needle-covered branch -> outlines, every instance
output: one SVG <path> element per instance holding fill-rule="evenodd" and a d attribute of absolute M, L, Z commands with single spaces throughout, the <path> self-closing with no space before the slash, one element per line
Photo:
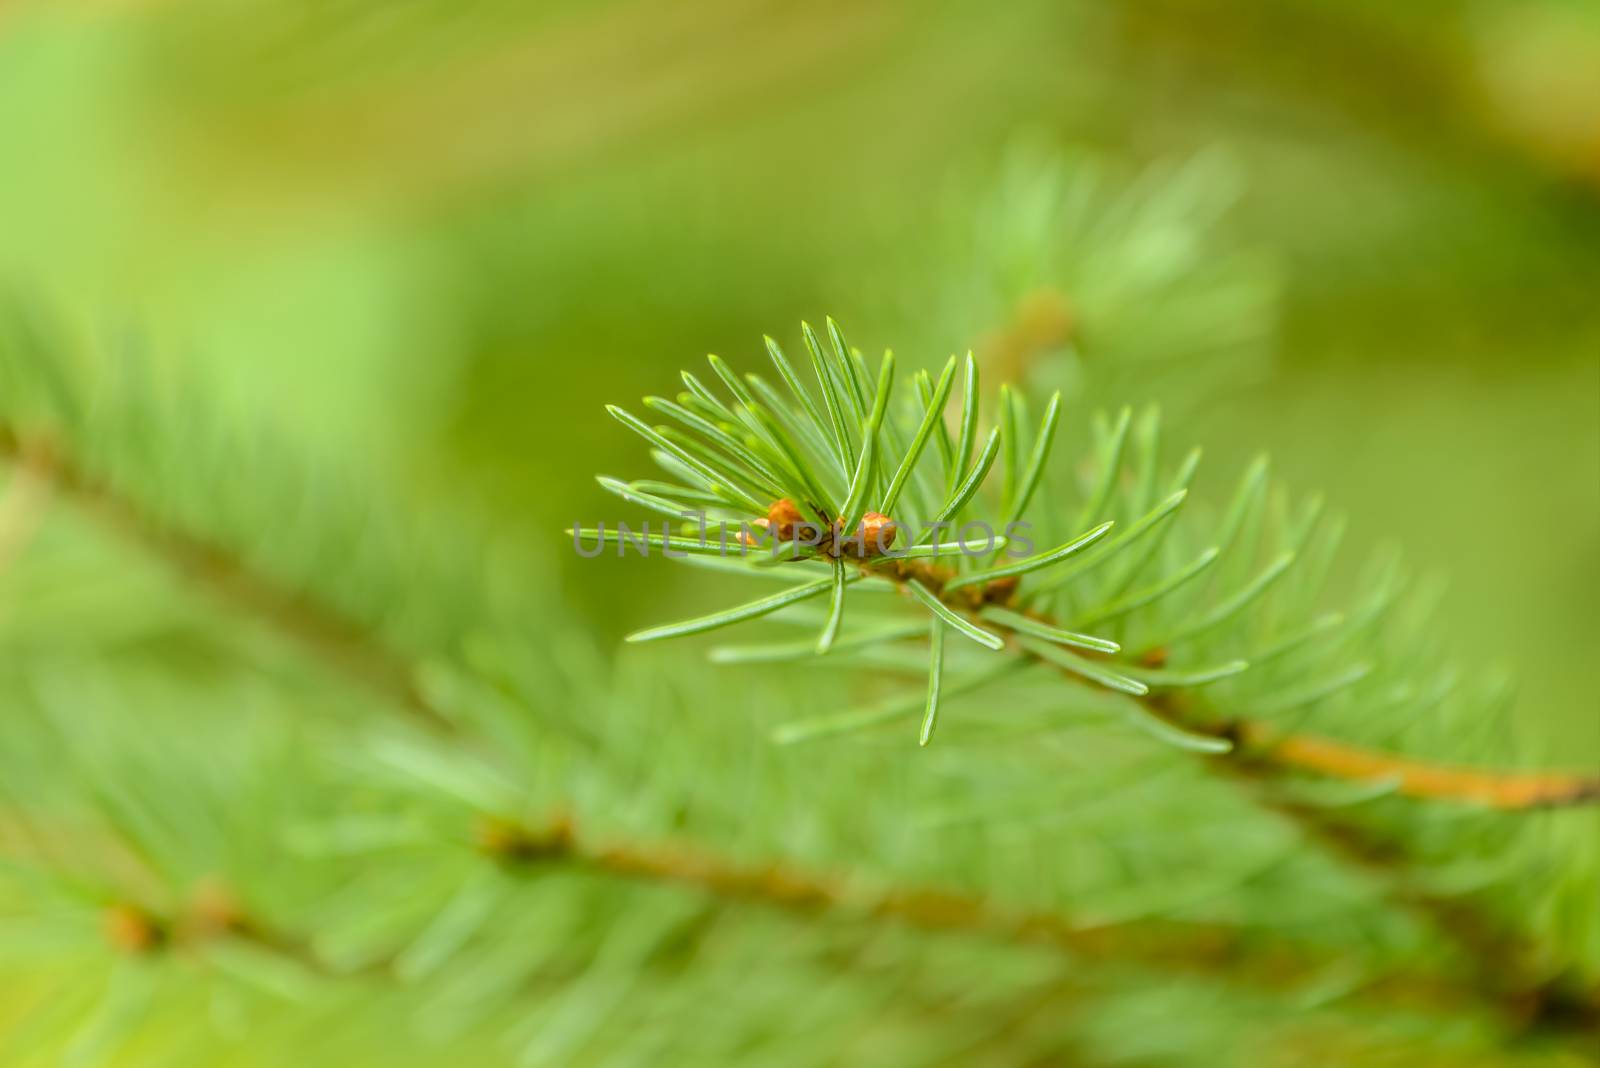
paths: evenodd
<path fill-rule="evenodd" d="M 802 490 L 802 499 L 756 502 L 742 514 L 727 485 L 761 485 L 767 469 L 734 439 L 738 425 L 704 426 L 700 449 L 709 459 L 675 467 L 688 485 L 655 485 L 645 504 L 658 513 L 700 514 L 705 493 L 725 495 L 719 521 L 756 524 L 788 554 L 750 562 L 768 546 L 742 539 L 730 561 L 726 546 L 656 535 L 681 552 L 720 556 L 718 568 L 779 576 L 824 561 L 834 572 L 733 609 L 641 632 L 634 641 L 694 633 L 770 615 L 802 600 L 833 591 L 817 653 L 839 648 L 859 654 L 891 642 L 917 641 L 930 655 L 920 741 L 930 741 L 947 674 L 944 635 L 950 630 L 998 656 L 1040 660 L 1080 682 L 1114 691 L 1142 707 L 1129 723 L 1181 748 L 1291 773 L 1386 787 L 1397 796 L 1510 810 L 1600 804 L 1600 775 L 1506 771 L 1336 739 L 1329 732 L 1387 734 L 1371 717 L 1407 720 L 1406 695 L 1430 692 L 1429 679 L 1444 670 L 1410 633 L 1385 629 L 1403 593 L 1397 570 L 1380 570 L 1359 604 L 1335 616 L 1322 607 L 1322 588 L 1337 532 L 1322 527 L 1319 497 L 1295 513 L 1281 491 L 1270 499 L 1266 460 L 1253 462 L 1213 522 L 1189 503 L 1199 453 L 1195 451 L 1163 478 L 1157 419 L 1127 411 L 1096 423 L 1086 463 L 1062 467 L 1086 472 L 1078 496 L 1035 493 L 1050 477 L 1060 406 L 1054 395 L 1031 442 L 1022 441 L 1024 400 L 1016 388 L 1002 387 L 998 426 L 982 438 L 977 363 L 968 356 L 950 441 L 942 407 L 951 395 L 957 362 L 947 361 L 935 385 L 918 375 L 919 401 L 896 407 L 892 356 L 885 357 L 875 377 L 830 320 L 827 348 L 807 326 L 803 330 L 822 401 L 819 407 L 772 339 L 766 343 L 794 398 L 773 412 L 741 390 L 736 398 L 768 425 L 799 425 L 808 439 L 834 442 L 836 470 L 854 472 L 842 501 Z M 864 637 L 851 630 L 844 586 L 860 578 L 896 589 L 935 626 L 931 643 L 900 628 L 875 605 L 860 609 L 872 625 Z M 880 502 L 892 510 L 921 473 L 947 488 L 919 532 L 908 515 L 869 513 L 860 519 L 870 483 L 887 481 Z M 835 472 L 815 469 L 795 450 L 795 486 L 821 485 Z M 740 383 L 724 361 L 712 364 L 731 389 Z M 801 723 L 783 732 L 790 738 L 822 735 Z M 629 425 L 657 444 L 659 432 L 629 417 Z M 970 551 L 973 529 L 989 535 L 981 551 Z M 918 554 L 940 549 L 953 550 L 932 564 Z M 1456 703 L 1465 711 L 1482 702 L 1470 692 Z M 851 722 L 850 714 L 828 713 L 828 724 Z M 929 453 L 925 442 L 942 434 L 942 449 Z M 628 483 L 601 482 L 628 497 Z"/>

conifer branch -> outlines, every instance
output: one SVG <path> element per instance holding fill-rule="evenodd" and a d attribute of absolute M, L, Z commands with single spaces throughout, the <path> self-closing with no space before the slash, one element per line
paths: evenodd
<path fill-rule="evenodd" d="M 932 932 L 983 937 L 1001 943 L 1042 946 L 1096 962 L 1136 963 L 1165 972 L 1226 975 L 1229 979 L 1270 988 L 1311 980 L 1324 972 L 1331 962 L 1298 947 L 1257 945 L 1227 925 L 1144 919 L 1107 926 L 1083 925 L 1058 912 L 1011 909 L 983 897 L 940 888 L 873 886 L 869 881 L 842 873 L 825 874 L 786 863 L 745 864 L 686 845 L 588 841 L 568 815 L 536 827 L 501 819 L 482 819 L 476 830 L 477 849 L 486 856 L 516 871 L 532 871 L 545 864 L 572 864 L 622 879 L 693 887 L 719 899 L 745 902 L 799 914 L 894 923 Z M 1482 990 L 1433 973 L 1390 972 L 1360 991 L 1360 997 L 1424 1008 L 1482 1002 Z M 1516 1021 L 1524 1019 L 1523 997 L 1510 994 L 1497 1009 Z M 1600 1024 L 1599 1016 L 1575 1021 L 1585 1028 Z"/>
<path fill-rule="evenodd" d="M 478 847 L 486 859 L 529 878 L 548 865 L 569 865 L 631 882 L 693 888 L 715 898 L 777 910 L 802 921 L 892 923 L 937 935 L 981 937 L 1020 947 L 1040 946 L 1086 962 L 1140 965 L 1166 975 L 1224 976 L 1231 985 L 1274 991 L 1318 983 L 1333 962 L 1291 947 L 1249 944 L 1227 926 L 1146 921 L 1109 928 L 1076 927 L 1056 913 L 1005 911 L 980 898 L 942 890 L 872 890 L 855 881 L 778 866 L 746 867 L 682 847 L 581 843 L 569 819 L 560 818 L 537 830 L 502 821 L 484 821 L 478 828 Z M 210 948 L 236 943 L 268 955 L 321 981 L 377 980 L 390 985 L 406 982 L 398 952 L 371 954 L 355 965 L 331 963 L 310 941 L 245 913 L 220 886 L 210 885 L 181 911 L 166 915 L 126 900 L 115 900 L 101 911 L 102 933 L 113 952 L 148 960 L 173 954 L 204 956 Z M 1442 974 L 1395 972 L 1346 995 L 1348 1000 L 1393 1009 L 1443 1014 L 1476 1004 L 1476 991 Z M 1572 1015 L 1531 1021 L 1555 1031 L 1586 1031 L 1589 1020 Z M 1509 1024 L 1531 1024 L 1516 1001 L 1497 1007 Z M 1058 981 L 1049 984 L 1040 1004 L 1057 1003 L 1062 991 Z M 1018 1012 L 1034 1012 L 1040 1005 L 1023 1004 Z"/>
<path fill-rule="evenodd" d="M 1555 772 L 1519 772 L 1440 765 L 1353 745 L 1308 733 L 1286 733 L 1270 724 L 1246 719 L 1230 721 L 1209 729 L 1197 726 L 1175 710 L 1176 703 L 1157 698 L 1146 703 L 1151 709 L 1173 714 L 1173 719 L 1190 730 L 1199 729 L 1234 742 L 1234 755 L 1242 761 L 1268 765 L 1286 772 L 1298 772 L 1358 783 L 1391 784 L 1396 796 L 1471 804 L 1505 811 L 1584 806 L 1600 803 L 1600 776 Z"/>
<path fill-rule="evenodd" d="M 109 485 L 82 470 L 58 443 L 36 434 L 23 441 L 12 428 L 0 424 L 0 459 L 46 484 L 100 522 L 102 526 L 139 547 L 243 614 L 265 621 L 277 631 L 386 697 L 434 728 L 450 729 L 449 721 L 427 702 L 417 687 L 410 666 L 376 640 L 365 629 L 312 598 L 268 579 L 225 548 L 163 523 Z"/>
<path fill-rule="evenodd" d="M 1129 696 L 1177 729 L 1211 737 L 1229 747 L 1215 755 L 1220 759 L 1246 763 L 1284 773 L 1305 774 L 1357 784 L 1388 784 L 1395 795 L 1420 800 L 1468 804 L 1506 811 L 1600 805 L 1600 776 L 1558 772 L 1530 772 L 1450 766 L 1372 749 L 1302 731 L 1291 732 L 1267 722 L 1196 707 L 1200 702 L 1175 691 L 1156 691 Z M 1015 587 L 982 585 L 976 593 L 948 581 L 948 574 L 917 560 L 891 568 L 873 567 L 870 573 L 908 587 L 913 582 L 941 589 L 941 602 L 955 611 L 969 611 L 987 604 L 1003 603 L 1015 593 Z M 1064 631 L 1052 617 L 1040 611 L 1005 624 L 999 611 L 984 614 L 989 623 L 1014 638 L 1011 648 L 1022 656 L 1030 653 L 1014 640 L 1021 634 L 1017 622 Z M 1099 650 L 1089 649 L 1087 655 L 1102 655 Z"/>
<path fill-rule="evenodd" d="M 588 840 L 565 814 L 535 826 L 497 817 L 480 817 L 473 829 L 474 849 L 482 858 L 511 872 L 532 876 L 553 866 L 575 867 L 627 882 L 692 888 L 714 899 L 771 909 L 808 921 L 898 925 L 935 934 L 981 938 L 1000 945 L 1045 948 L 1098 964 L 1135 965 L 1165 974 L 1222 977 L 1230 983 L 1269 991 L 1319 983 L 1337 961 L 1303 946 L 1268 943 L 1223 924 L 1145 919 L 1107 925 L 1081 925 L 1057 911 L 1017 910 L 976 895 L 934 887 L 891 887 L 840 872 L 824 873 L 789 864 L 740 862 L 684 844 Z M 181 908 L 165 913 L 124 898 L 114 898 L 101 910 L 101 929 L 111 950 L 136 957 L 205 953 L 214 946 L 238 943 L 280 959 L 322 980 L 376 979 L 391 983 L 403 981 L 399 949 L 365 954 L 355 964 L 334 964 L 309 940 L 247 911 L 223 883 L 206 879 Z M 1444 971 L 1390 970 L 1344 995 L 1347 1000 L 1441 1014 L 1469 1006 L 1486 1006 L 1515 1029 L 1576 1037 L 1600 1032 L 1600 999 L 1563 989 L 1524 988 L 1497 974 L 1473 972 L 1466 980 Z M 1364 866 L 1383 867 L 1372 846 L 1347 829 L 1327 829 L 1331 843 Z M 1428 913 L 1438 904 L 1407 898 L 1402 903 Z M 1454 922 L 1471 926 L 1477 918 L 1461 914 Z"/>
<path fill-rule="evenodd" d="M 1120 515 L 1127 525 L 1074 559 L 1073 543 L 999 567 L 995 558 L 901 556 L 880 543 L 870 553 L 845 549 L 865 542 L 836 502 L 821 494 L 774 501 L 764 518 L 768 534 L 789 543 L 788 563 L 743 568 L 750 574 L 770 573 L 806 560 L 835 567 L 851 554 L 860 576 L 898 591 L 936 627 L 948 627 L 1005 656 L 1049 665 L 1078 682 L 1118 693 L 1143 713 L 1130 720 L 1161 740 L 1264 783 L 1295 774 L 1382 788 L 1399 797 L 1514 812 L 1600 804 L 1600 775 L 1479 769 L 1337 740 L 1306 729 L 1308 714 L 1337 696 L 1381 706 L 1444 687 L 1391 674 L 1386 689 L 1349 692 L 1374 671 L 1343 647 L 1365 641 L 1375 656 L 1403 657 L 1372 636 L 1397 597 L 1394 570 L 1381 571 L 1372 595 L 1345 617 L 1313 612 L 1337 533 L 1315 541 L 1320 500 L 1296 517 L 1282 500 L 1267 503 L 1264 461 L 1251 466 L 1215 529 L 1197 535 L 1176 518 L 1197 458 L 1193 453 L 1169 483 L 1161 478 L 1154 417 L 1134 423 L 1126 410 L 1116 421 L 1100 423 L 1080 505 L 1055 524 L 1088 545 Z M 916 515 L 957 522 L 997 514 L 982 491 L 994 451 L 968 469 L 976 428 L 976 374 L 969 356 L 957 448 L 943 435 L 945 505 L 926 495 L 902 516 L 879 516 L 881 527 L 914 533 Z M 1524 955 L 1514 938 L 1478 936 L 1498 927 L 1466 899 L 1402 900 L 1474 960 L 1480 976 L 1523 975 L 1509 958 Z M 1347 865 L 1384 870 L 1398 887 L 1414 862 L 1395 838 L 1351 856 L 1323 833 L 1338 820 L 1314 821 L 1272 792 L 1265 804 L 1305 825 L 1310 840 Z M 872 727 L 913 711 L 906 705 L 826 715 L 784 726 L 779 740 L 796 741 Z M 1018 395 L 1002 391 L 1003 513 L 1019 482 L 1039 477 L 1019 470 Z M 1487 996 L 1527 1005 L 1565 1004 L 1593 1023 L 1587 1000 L 1553 994 L 1525 976 L 1493 985 Z M 830 321 L 835 365 L 810 345 L 823 388 L 862 361 Z M 759 615 L 737 608 L 701 618 L 692 628 L 668 624 L 634 636 L 636 641 L 712 629 Z M 689 474 L 681 487 L 652 483 L 656 500 L 688 513 L 709 485 Z M 932 655 L 921 739 L 927 745 L 950 665 Z M 1223 645 L 1218 636 L 1246 635 L 1254 646 L 1221 663 L 1191 660 L 1193 647 Z M 848 642 L 852 650 L 904 640 L 912 632 L 873 612 L 874 640 Z M 1080 629 L 1107 619 L 1137 636 L 1139 654 Z M 782 529 L 775 516 L 817 515 L 823 534 L 803 541 Z M 927 375 L 916 380 L 924 408 L 898 427 L 905 434 L 928 425 L 935 394 Z M 801 384 L 786 376 L 795 401 L 783 401 L 783 418 L 802 424 L 813 405 Z M 916 449 L 883 458 L 897 485 L 906 484 L 918 462 Z M 1237 675 L 1261 688 L 1225 686 L 1226 698 L 1198 697 L 1198 687 Z M 873 458 L 841 440 L 841 467 L 868 466 Z M 767 600 L 794 603 L 828 584 L 815 583 Z M 974 670 L 960 685 L 985 685 L 1003 674 Z M 828 626 L 829 642 L 839 632 L 841 605 L 835 604 Z M 1140 573 L 1160 562 L 1167 576 L 1152 581 Z M 861 401 L 883 411 L 889 398 L 879 393 Z M 1234 592 L 1215 590 L 1220 566 Z M 1046 443 L 1055 426 L 1049 419 L 1036 439 Z M 1336 644 L 1318 640 L 1330 632 L 1350 635 Z M 1252 673 L 1251 658 L 1279 669 Z M 1186 662 L 1167 667 L 1174 646 Z M 732 505 L 720 518 L 726 523 L 741 510 Z M 715 562 L 720 570 L 740 570 L 738 563 Z M 723 660 L 739 660 L 736 649 L 720 652 Z"/>
<path fill-rule="evenodd" d="M 112 950 L 137 957 L 174 952 L 203 952 L 214 945 L 236 942 L 279 958 L 319 978 L 393 977 L 393 959 L 383 958 L 354 969 L 337 967 L 323 957 L 310 942 L 277 928 L 243 911 L 220 887 L 208 887 L 186 909 L 172 914 L 162 914 L 130 901 L 114 901 L 102 911 L 102 930 Z"/>
<path fill-rule="evenodd" d="M 1169 644 L 1188 643 L 1248 616 L 1292 567 L 1320 512 L 1319 506 L 1289 536 L 1290 545 L 1230 596 L 1185 602 L 1176 594 L 1234 543 L 1256 536 L 1264 520 L 1253 519 L 1264 491 L 1264 463 L 1252 466 L 1222 521 L 1215 545 L 1156 585 L 1128 594 L 1127 588 L 1167 534 L 1187 496 L 1188 462 L 1170 496 L 1111 538 L 1109 520 L 1054 549 L 999 564 L 959 555 L 934 562 L 889 548 L 896 533 L 913 525 L 873 513 L 891 541 L 869 545 L 865 525 L 857 529 L 856 491 L 843 503 L 808 489 L 802 500 L 774 500 L 758 520 L 769 537 L 793 543 L 801 559 L 824 562 L 835 571 L 852 557 L 862 578 L 886 579 L 954 630 L 998 651 L 1001 641 L 968 615 L 984 611 L 983 620 L 1012 637 L 1007 653 L 1047 660 L 1071 673 L 1128 695 L 1194 748 L 1282 770 L 1361 784 L 1388 783 L 1398 796 L 1515 811 L 1600 804 L 1600 774 L 1476 769 L 1394 754 L 1328 738 L 1188 698 L 1194 688 L 1249 668 L 1243 660 L 1200 671 L 1170 673 L 1156 692 L 1139 678 L 1153 656 L 1158 676 Z M 1184 617 L 1159 623 L 1163 638 L 1130 664 L 1116 652 L 1089 651 L 1105 668 L 1050 643 L 1074 644 L 1071 629 L 1048 610 L 1052 598 L 1069 582 L 1107 571 L 1106 560 L 1143 539 L 1143 556 L 1106 583 L 1103 602 L 1084 616 L 1091 621 L 1159 611 L 1175 600 Z M 1128 453 L 1143 450 L 1135 494 L 1147 509 L 1157 486 L 1156 430 L 1149 419 L 1131 446 L 1132 412 L 1124 411 L 1114 425 L 1102 429 L 1095 483 L 1069 529 L 1080 530 L 1105 517 Z M 977 437 L 977 370 L 969 354 L 960 412 L 960 441 L 946 462 L 946 503 L 928 512 L 936 522 L 982 517 L 977 496 L 995 459 L 1000 431 L 992 432 L 983 457 L 969 466 Z M 831 360 L 809 327 L 802 327 L 828 409 L 840 408 L 830 392 L 836 382 L 858 381 L 860 408 L 873 408 L 872 427 L 884 424 L 893 380 L 891 356 L 885 355 L 876 391 L 867 389 L 864 362 L 830 319 Z M 693 513 L 696 496 L 734 477 L 757 481 L 753 455 L 732 439 L 740 428 L 729 422 L 705 443 L 722 467 L 686 487 L 661 486 L 652 500 L 658 510 Z M 820 580 L 736 609 L 637 633 L 630 640 L 653 640 L 708 630 L 759 616 L 820 593 L 831 584 Z M 1026 472 L 1022 472 L 1015 407 L 1021 395 L 1003 388 L 1007 489 L 1036 482 L 1055 428 L 1056 400 L 1052 400 Z M 795 398 L 776 414 L 759 407 L 723 361 L 712 358 L 718 374 L 765 423 L 813 421 L 817 437 L 826 437 L 814 400 L 791 371 L 783 376 Z M 949 363 L 937 391 L 919 380 L 928 409 L 903 427 L 914 444 L 882 464 L 902 487 L 917 465 L 937 398 L 946 394 Z M 834 437 L 841 467 L 871 476 L 876 432 L 858 444 L 842 431 Z M 842 618 L 845 590 L 840 583 L 819 652 L 833 645 Z M 821 485 L 798 453 L 789 454 L 799 488 Z M 612 405 L 610 411 L 649 441 L 661 440 L 657 431 Z M 804 516 L 818 517 L 817 537 L 797 541 Z M 766 346 L 780 369 L 789 366 L 770 337 Z M 1316 689 L 1291 700 L 1312 705 L 1325 695 Z M 629 499 L 627 485 L 605 478 L 601 484 Z M 1031 619 L 1030 637 L 1017 639 L 1017 619 Z M 939 688 L 930 685 L 928 707 L 937 708 Z M 1365 614 L 1375 619 L 1386 606 L 1377 602 Z M 1330 694 L 1345 684 L 1336 676 Z M 691 483 L 701 476 L 681 470 Z M 1347 677 L 1359 681 L 1365 668 Z"/>
<path fill-rule="evenodd" d="M 1268 723 L 1195 714 L 1182 694 L 1156 692 L 1129 696 L 1176 729 L 1211 737 L 1228 746 L 1208 756 L 1233 776 L 1270 783 L 1285 773 L 1305 773 L 1357 783 L 1388 784 L 1396 795 L 1417 799 L 1476 804 L 1504 811 L 1589 805 L 1600 801 L 1600 778 L 1556 773 L 1509 773 L 1436 765 L 1304 733 L 1286 733 Z M 1600 1030 L 1600 988 L 1587 991 L 1531 979 L 1525 967 L 1534 950 L 1503 924 L 1460 897 L 1433 894 L 1410 885 L 1403 874 L 1412 862 L 1396 842 L 1375 836 L 1370 829 L 1315 806 L 1296 803 L 1271 790 L 1263 803 L 1298 825 L 1330 854 L 1382 880 L 1395 903 L 1414 913 L 1460 950 L 1473 969 L 1479 989 L 1503 1006 L 1509 1016 L 1533 1027 L 1549 1023 L 1586 1032 Z M 1011 648 L 1030 655 L 1017 623 L 1054 627 L 1054 621 L 1039 612 L 1004 624 L 1001 612 L 984 617 L 1012 637 Z M 947 595 L 952 607 L 968 611 L 985 597 Z M 888 573 L 894 581 L 908 583 L 915 580 L 897 571 Z M 924 582 L 938 582 L 920 567 Z"/>

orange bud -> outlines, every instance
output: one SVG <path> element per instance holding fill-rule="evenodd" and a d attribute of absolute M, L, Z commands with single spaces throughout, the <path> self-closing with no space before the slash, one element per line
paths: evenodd
<path fill-rule="evenodd" d="M 156 919 L 135 906 L 123 903 L 118 903 L 106 908 L 103 918 L 103 927 L 107 939 L 114 948 L 127 953 L 139 953 L 151 951 L 163 940 L 164 932 Z"/>
<path fill-rule="evenodd" d="M 781 497 L 770 506 L 767 518 L 769 528 L 781 542 L 789 542 L 796 538 L 800 525 L 805 522 L 805 518 L 793 501 Z"/>
<path fill-rule="evenodd" d="M 474 826 L 474 836 L 479 852 L 502 862 L 523 863 L 561 856 L 571 851 L 573 844 L 573 828 L 570 818 L 559 812 L 545 828 L 530 828 L 516 821 L 496 816 L 481 816 Z"/>
<path fill-rule="evenodd" d="M 889 516 L 874 512 L 867 512 L 862 519 L 857 535 L 867 555 L 879 554 L 893 545 L 898 531 L 897 525 Z"/>

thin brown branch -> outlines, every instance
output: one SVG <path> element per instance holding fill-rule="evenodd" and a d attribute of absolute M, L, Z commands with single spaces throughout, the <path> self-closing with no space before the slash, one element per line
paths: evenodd
<path fill-rule="evenodd" d="M 1237 742 L 1242 757 L 1287 769 L 1358 782 L 1394 783 L 1396 794 L 1411 798 L 1462 802 L 1508 811 L 1600 804 L 1600 777 L 1567 773 L 1498 771 L 1426 763 L 1399 755 L 1361 748 L 1311 734 L 1286 734 L 1267 724 L 1245 720 L 1225 729 Z"/>
<path fill-rule="evenodd" d="M 164 914 L 128 900 L 113 901 L 102 912 L 102 927 L 106 940 L 115 951 L 138 957 L 174 952 L 203 954 L 209 947 L 230 942 L 246 945 L 291 962 L 307 973 L 323 978 L 352 978 L 393 974 L 393 958 L 380 958 L 353 969 L 335 967 L 308 942 L 245 912 L 235 897 L 220 882 L 207 881 L 198 886 L 192 900 L 176 913 Z"/>
<path fill-rule="evenodd" d="M 840 923 L 894 924 L 941 936 L 982 938 L 1004 945 L 1044 948 L 1095 965 L 1131 965 L 1162 973 L 1220 978 L 1237 985 L 1278 992 L 1316 985 L 1341 961 L 1304 948 L 1243 933 L 1226 925 L 1143 919 L 1110 927 L 1079 927 L 1058 912 L 1011 909 L 980 896 L 939 888 L 887 887 L 850 876 L 809 871 L 787 864 L 743 864 L 683 845 L 588 841 L 567 816 L 536 827 L 487 817 L 474 830 L 477 853 L 509 870 L 531 875 L 558 864 L 634 883 L 693 888 L 716 900 L 773 909 L 804 919 L 821 918 Z M 160 911 L 129 897 L 112 900 L 102 912 L 103 934 L 113 950 L 138 957 L 177 953 L 203 956 L 210 946 L 241 943 L 290 961 L 311 975 L 327 979 L 394 978 L 396 954 L 380 954 L 355 969 L 332 965 L 308 940 L 249 913 L 224 882 L 206 878 L 174 910 Z M 1502 985 L 1498 999 L 1485 1001 L 1475 976 L 1465 979 L 1443 972 L 1390 970 L 1346 996 L 1380 1008 L 1446 1013 L 1470 1006 L 1489 1007 L 1512 1026 L 1575 1036 L 1592 1034 L 1600 1024 L 1600 1006 L 1573 999 L 1532 1001 L 1516 986 Z"/>
<path fill-rule="evenodd" d="M 1600 1030 L 1600 990 L 1539 977 L 1530 965 L 1536 953 L 1526 937 L 1469 900 L 1428 892 L 1408 877 L 1414 861 L 1397 841 L 1336 813 L 1294 802 L 1274 789 L 1256 801 L 1292 821 L 1331 857 L 1381 879 L 1390 902 L 1418 917 L 1460 952 L 1479 994 L 1524 1026 L 1592 1033 Z M 1174 727 L 1231 742 L 1231 750 L 1208 758 L 1210 765 L 1234 780 L 1274 784 L 1286 773 L 1312 774 L 1345 781 L 1392 784 L 1395 794 L 1413 799 L 1477 804 L 1492 809 L 1520 812 L 1600 803 L 1600 777 L 1553 772 L 1500 772 L 1434 764 L 1303 733 L 1290 733 L 1263 722 L 1246 719 L 1225 720 L 1194 710 L 1180 694 L 1156 693 L 1137 700 Z M 1011 598 L 1014 585 L 994 592 L 966 587 L 943 599 L 959 610 L 974 611 L 987 601 Z M 902 566 L 887 570 L 887 576 L 900 583 L 910 577 Z M 943 576 L 935 569 L 917 578 L 942 587 Z M 986 620 L 986 624 L 1007 635 L 1010 630 Z M 1043 622 L 1054 623 L 1046 615 L 1032 613 Z"/>
<path fill-rule="evenodd" d="M 1274 769 L 1366 784 L 1392 784 L 1395 795 L 1417 799 L 1472 804 L 1499 810 L 1516 811 L 1600 804 L 1600 776 L 1560 772 L 1529 772 L 1471 768 L 1432 763 L 1303 732 L 1291 733 L 1264 722 L 1248 719 L 1213 721 L 1192 713 L 1182 701 L 1169 694 L 1156 694 L 1142 699 L 1146 707 L 1177 727 L 1233 742 L 1231 759 Z"/>
<path fill-rule="evenodd" d="M 478 851 L 513 870 L 533 872 L 548 864 L 569 864 L 625 880 L 692 887 L 720 900 L 739 901 L 801 915 L 901 925 L 930 933 L 980 937 L 1002 944 L 1042 947 L 1097 964 L 1132 964 L 1169 974 L 1205 975 L 1271 990 L 1318 982 L 1336 961 L 1293 945 L 1252 937 L 1227 925 L 1143 919 L 1107 927 L 1077 925 L 1059 912 L 1010 908 L 982 896 L 934 887 L 878 886 L 857 876 L 822 873 L 782 863 L 740 863 L 684 845 L 588 841 L 567 816 L 536 828 L 498 819 L 481 820 L 476 833 Z M 1378 1004 L 1435 1010 L 1484 1003 L 1478 991 L 1443 974 L 1428 972 L 1387 972 L 1352 996 Z"/>
<path fill-rule="evenodd" d="M 1600 773 L 1538 772 L 1458 767 L 1420 760 L 1307 733 L 1287 732 L 1266 722 L 1244 718 L 1224 719 L 1204 716 L 1169 693 L 1156 693 L 1137 699 L 1152 712 L 1183 730 L 1231 742 L 1233 749 L 1227 758 L 1299 773 L 1359 783 L 1393 783 L 1395 794 L 1413 799 L 1473 804 L 1509 811 L 1600 805 Z M 982 586 L 969 586 L 947 593 L 941 589 L 952 573 L 921 560 L 878 562 L 869 572 L 900 584 L 912 578 L 939 592 L 945 602 L 959 611 L 973 611 L 988 603 L 1005 603 L 1018 589 L 1014 578 Z M 987 619 L 983 625 L 1005 635 L 1010 629 Z M 1055 625 L 1056 621 L 1044 613 L 1032 612 L 1040 622 Z"/>

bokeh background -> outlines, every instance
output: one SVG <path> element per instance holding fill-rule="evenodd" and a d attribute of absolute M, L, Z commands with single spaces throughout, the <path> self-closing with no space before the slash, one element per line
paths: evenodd
<path fill-rule="evenodd" d="M 452 495 L 554 562 L 576 625 L 618 635 L 685 595 L 667 576 L 573 560 L 559 531 L 573 520 L 612 516 L 591 474 L 642 475 L 645 459 L 600 406 L 674 388 L 674 373 L 709 351 L 753 361 L 764 331 L 793 342 L 800 320 L 838 316 L 858 344 L 926 363 L 983 342 L 1001 328 L 948 295 L 988 271 L 948 235 L 976 219 L 1017 144 L 1045 145 L 1103 169 L 1107 186 L 1198 155 L 1226 168 L 1237 194 L 1208 234 L 1204 257 L 1248 260 L 1272 295 L 1258 366 L 1199 394 L 1185 386 L 1169 434 L 1205 445 L 1216 483 L 1264 447 L 1292 486 L 1325 489 L 1361 549 L 1394 539 L 1424 568 L 1450 575 L 1451 637 L 1471 661 L 1502 661 L 1518 673 L 1528 731 L 1571 760 L 1600 757 L 1594 666 L 1600 618 L 1600 6 L 1584 1 L 1150 0 L 1141 3 L 643 2 L 462 3 L 458 0 L 84 0 L 73 3 L 0 2 L 0 283 L 26 301 L 97 328 L 138 331 L 159 346 L 212 365 L 240 409 L 365 457 L 397 479 Z M 1125 376 L 1117 402 L 1179 396 L 1158 366 Z"/>

